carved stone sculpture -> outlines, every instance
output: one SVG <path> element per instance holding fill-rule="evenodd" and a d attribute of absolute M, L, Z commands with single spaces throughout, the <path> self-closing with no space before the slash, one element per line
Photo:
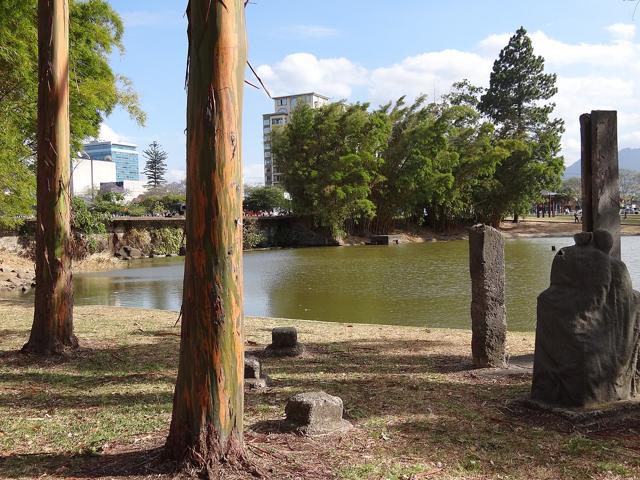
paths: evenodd
<path fill-rule="evenodd" d="M 609 255 L 614 241 L 611 234 L 603 230 L 575 234 L 575 245 L 561 249 L 553 260 L 550 287 L 538 297 L 536 337 L 533 378 L 531 396 L 533 400 L 552 405 L 580 407 L 631 399 L 638 392 L 638 362 L 640 294 L 632 289 L 631 279 L 625 264 Z"/>

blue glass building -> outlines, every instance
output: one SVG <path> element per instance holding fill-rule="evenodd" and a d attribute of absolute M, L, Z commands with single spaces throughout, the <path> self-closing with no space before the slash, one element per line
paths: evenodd
<path fill-rule="evenodd" d="M 116 143 L 108 141 L 98 141 L 88 143 L 84 145 L 84 150 L 92 160 L 109 160 L 115 162 L 116 166 L 116 181 L 133 180 L 137 181 L 140 179 L 139 170 L 139 156 L 136 145 L 123 143 Z"/>

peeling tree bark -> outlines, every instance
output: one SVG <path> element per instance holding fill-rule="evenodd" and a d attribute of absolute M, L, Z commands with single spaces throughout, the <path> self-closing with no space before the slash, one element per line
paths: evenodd
<path fill-rule="evenodd" d="M 182 323 L 179 368 L 174 397 L 172 421 L 165 449 L 167 456 L 187 467 L 199 469 L 213 477 L 221 462 L 232 462 L 243 458 L 243 376 L 242 207 L 241 120 L 246 48 L 243 0 L 190 0 L 187 12 L 189 23 L 188 95 L 187 104 L 187 201 L 186 226 L 187 248 L 185 262 Z"/>
<path fill-rule="evenodd" d="M 46 355 L 63 353 L 65 349 L 78 347 L 78 343 L 73 331 L 73 294 L 70 251 L 71 243 L 70 214 L 70 161 L 69 90 L 69 9 L 68 0 L 38 0 L 39 89 L 38 106 L 36 261 L 36 284 L 34 320 L 29 341 L 23 348 L 24 352 Z"/>

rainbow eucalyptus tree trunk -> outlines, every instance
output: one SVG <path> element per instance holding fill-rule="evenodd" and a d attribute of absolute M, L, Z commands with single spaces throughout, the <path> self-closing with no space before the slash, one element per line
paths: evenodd
<path fill-rule="evenodd" d="M 72 311 L 73 307 L 73 296 L 70 249 L 71 244 L 70 213 L 70 162 L 69 91 L 69 0 L 39 0 L 38 10 L 39 84 L 37 150 L 37 211 L 36 234 L 36 286 L 34 320 L 29 341 L 22 349 L 26 352 L 45 355 L 62 353 L 66 348 L 74 348 L 79 345 L 73 333 Z"/>
<path fill-rule="evenodd" d="M 181 463 L 214 472 L 221 461 L 232 461 L 243 457 L 243 424 L 242 249 L 241 117 L 246 48 L 243 0 L 190 0 L 187 12 L 189 24 L 188 94 L 187 105 L 187 201 L 186 224 L 187 248 L 185 262 L 182 323 L 179 367 L 174 397 L 172 421 L 165 451 L 169 457 Z"/>

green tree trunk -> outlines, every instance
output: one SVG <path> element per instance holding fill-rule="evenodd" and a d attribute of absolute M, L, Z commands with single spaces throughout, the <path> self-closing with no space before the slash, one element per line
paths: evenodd
<path fill-rule="evenodd" d="M 242 0 L 190 0 L 187 12 L 189 24 L 189 62 L 187 113 L 187 199 L 186 228 L 187 246 L 185 264 L 180 355 L 171 426 L 165 449 L 167 456 L 184 465 L 204 471 L 215 478 L 220 463 L 243 459 L 243 376 L 244 372 L 242 324 L 243 313 L 242 270 L 242 197 L 241 132 L 242 98 L 246 57 L 244 6 Z"/>
<path fill-rule="evenodd" d="M 38 104 L 36 257 L 36 283 L 34 321 L 28 343 L 23 347 L 23 351 L 42 355 L 59 354 L 68 348 L 76 348 L 78 343 L 73 331 L 73 293 L 71 268 L 70 187 L 69 67 L 69 9 L 68 0 L 38 0 L 38 15 L 39 81 Z"/>

